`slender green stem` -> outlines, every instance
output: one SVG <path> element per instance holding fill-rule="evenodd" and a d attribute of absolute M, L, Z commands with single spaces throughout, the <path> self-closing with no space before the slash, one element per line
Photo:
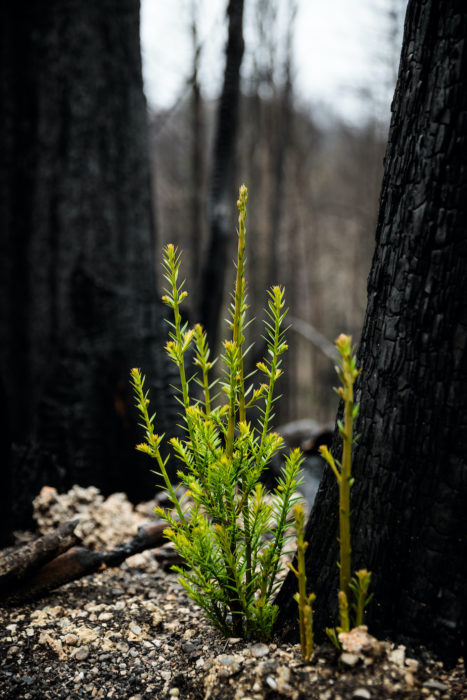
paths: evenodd
<path fill-rule="evenodd" d="M 233 445 L 236 415 L 235 404 L 238 407 L 238 418 L 240 422 L 246 422 L 243 351 L 243 319 L 246 308 L 245 295 L 245 241 L 246 229 L 245 225 L 246 215 L 247 191 L 243 185 L 240 189 L 237 205 L 239 211 L 238 224 L 238 236 L 237 269 L 234 300 L 233 329 L 233 336 L 232 341 L 237 353 L 235 367 L 236 374 L 235 379 L 237 389 L 236 402 L 230 406 L 228 429 L 228 446 Z M 240 482 L 241 491 L 244 495 L 242 510 L 243 529 L 245 542 L 246 582 L 247 597 L 250 598 L 252 594 L 251 588 L 252 576 L 252 556 L 249 509 L 248 495 L 245 491 L 245 482 L 243 476 Z"/>
<path fill-rule="evenodd" d="M 267 393 L 263 418 L 260 445 L 257 455 L 256 466 L 259 470 L 264 453 L 264 447 L 268 433 L 273 404 L 274 391 L 276 382 L 282 373 L 279 367 L 280 361 L 280 355 L 287 349 L 287 345 L 281 340 L 281 324 L 286 314 L 284 310 L 284 290 L 278 286 L 274 286 L 269 292 L 269 317 L 273 324 L 272 328 L 269 333 L 270 339 L 268 343 L 268 351 L 271 358 L 268 367 L 266 362 L 261 362 L 257 365 L 259 369 L 265 373 L 268 377 Z"/>
<path fill-rule="evenodd" d="M 352 416 L 353 406 L 353 388 L 351 382 L 347 382 L 344 390 L 345 396 L 344 423 L 342 466 L 340 484 L 340 500 L 339 504 L 340 514 L 340 590 L 344 592 L 347 598 L 349 598 L 349 585 L 351 577 L 351 550 L 350 527 L 350 497 L 351 475 L 351 461 L 353 430 L 353 420 Z"/>
<path fill-rule="evenodd" d="M 147 439 L 153 456 L 156 460 L 171 500 L 175 507 L 180 520 L 185 526 L 187 522 L 182 510 L 178 499 L 167 473 L 164 460 L 162 458 L 159 447 L 161 441 L 163 436 L 159 436 L 154 433 L 153 425 L 148 412 L 148 400 L 144 391 L 144 378 L 138 369 L 134 368 L 131 373 L 132 380 L 134 389 L 138 399 L 138 407 L 143 418 L 146 430 Z M 147 451 L 143 449 L 140 451 Z"/>
<path fill-rule="evenodd" d="M 288 565 L 297 577 L 298 583 L 298 593 L 294 596 L 299 608 L 299 622 L 300 640 L 302 653 L 305 663 L 309 661 L 313 653 L 314 644 L 313 633 L 313 612 L 312 605 L 316 598 L 315 594 L 312 593 L 307 596 L 306 589 L 307 584 L 305 562 L 305 553 L 309 543 L 304 541 L 304 529 L 305 519 L 303 507 L 300 503 L 294 509 L 296 536 L 297 534 L 297 569 L 291 564 Z"/>

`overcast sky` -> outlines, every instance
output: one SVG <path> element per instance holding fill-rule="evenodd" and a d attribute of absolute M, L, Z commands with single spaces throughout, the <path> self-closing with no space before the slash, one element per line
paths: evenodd
<path fill-rule="evenodd" d="M 296 97 L 304 103 L 322 102 L 329 106 L 338 114 L 352 121 L 357 121 L 376 109 L 388 114 L 392 89 L 391 82 L 399 57 L 405 0 L 298 0 L 298 12 L 295 25 L 293 50 Z M 189 29 L 191 0 L 142 0 L 141 31 L 145 88 L 149 103 L 154 108 L 171 106 L 184 92 L 190 73 L 191 42 Z M 224 49 L 226 34 L 225 10 L 228 0 L 196 0 L 199 7 L 199 34 L 203 47 L 201 65 L 202 88 L 206 96 L 213 97 L 219 93 L 224 63 Z M 253 0 L 245 0 L 245 36 L 247 51 L 245 55 L 243 75 L 247 72 L 252 49 L 257 41 L 251 10 Z M 396 12 L 395 19 L 391 20 L 387 14 L 390 7 Z M 372 92 L 373 100 L 362 98 L 362 92 Z M 280 28 L 285 25 L 279 21 L 278 36 L 278 55 L 280 51 Z M 286 12 L 289 0 L 282 0 L 282 12 Z"/>

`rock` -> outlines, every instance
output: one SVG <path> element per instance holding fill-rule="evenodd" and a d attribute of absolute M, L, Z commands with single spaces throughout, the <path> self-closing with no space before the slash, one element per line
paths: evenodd
<path fill-rule="evenodd" d="M 347 666 L 352 667 L 356 665 L 359 661 L 359 656 L 356 654 L 348 652 L 345 652 L 341 654 L 340 659 L 343 664 Z"/>
<path fill-rule="evenodd" d="M 218 656 L 216 660 L 221 667 L 218 674 L 226 677 L 232 675 L 240 670 L 242 662 L 241 657 L 224 654 Z"/>
<path fill-rule="evenodd" d="M 362 652 L 368 652 L 377 644 L 377 640 L 375 638 L 368 634 L 368 628 L 362 625 L 353 629 L 349 632 L 341 632 L 338 636 L 340 642 L 341 642 L 343 650 L 354 654 L 358 654 Z"/>
<path fill-rule="evenodd" d="M 371 700 L 371 694 L 369 690 L 365 688 L 358 688 L 353 692 L 352 696 L 352 700 Z"/>
<path fill-rule="evenodd" d="M 263 643 L 257 643 L 259 644 L 255 644 L 250 647 L 250 652 L 253 657 L 258 658 L 259 658 L 268 654 L 269 654 L 269 646 Z"/>
<path fill-rule="evenodd" d="M 34 516 L 42 535 L 52 531 L 60 524 L 68 520 L 80 519 L 75 531 L 83 541 L 83 545 L 93 550 L 109 550 L 135 535 L 139 526 L 148 522 L 149 509 L 153 510 L 155 502 L 148 504 L 144 510 L 136 510 L 124 493 L 113 493 L 106 500 L 96 487 L 85 488 L 75 485 L 66 494 L 59 494 L 55 488 L 45 486 L 33 502 Z M 152 555 L 149 553 L 132 557 L 131 565 L 142 569 Z"/>
<path fill-rule="evenodd" d="M 267 676 L 266 679 L 266 683 L 272 690 L 276 690 L 278 689 L 278 685 L 275 679 L 271 676 Z"/>
<path fill-rule="evenodd" d="M 112 618 L 113 620 L 113 613 L 109 612 L 103 612 L 99 614 L 97 619 L 100 621 L 110 621 Z"/>
<path fill-rule="evenodd" d="M 94 641 L 99 637 L 99 633 L 97 628 L 91 628 L 86 626 L 82 626 L 76 630 L 76 634 L 77 634 L 79 638 L 79 642 L 82 644 L 87 644 Z"/>
<path fill-rule="evenodd" d="M 400 645 L 395 649 L 389 652 L 388 658 L 391 662 L 400 667 L 404 667 L 405 663 L 405 658 L 406 650 L 404 646 Z"/>
<path fill-rule="evenodd" d="M 79 661 L 83 661 L 87 659 L 90 653 L 89 647 L 85 645 L 80 647 L 75 651 L 74 658 Z"/>
<path fill-rule="evenodd" d="M 152 613 L 151 619 L 151 623 L 154 628 L 159 628 L 163 626 L 163 617 L 162 613 L 159 609 L 158 611 Z"/>
<path fill-rule="evenodd" d="M 432 679 L 434 680 L 429 680 L 423 683 L 423 687 L 428 689 L 431 690 L 437 690 L 442 692 L 446 690 L 447 690 L 448 687 L 443 683 L 439 681 Z"/>

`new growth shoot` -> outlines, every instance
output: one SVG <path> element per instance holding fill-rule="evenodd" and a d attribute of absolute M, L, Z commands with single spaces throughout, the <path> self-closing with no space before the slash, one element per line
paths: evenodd
<path fill-rule="evenodd" d="M 351 626 L 361 625 L 363 620 L 363 612 L 370 599 L 367 594 L 370 582 L 371 574 L 365 570 L 358 571 L 352 580 L 351 575 L 351 560 L 350 491 L 353 483 L 352 472 L 352 447 L 357 438 L 353 434 L 353 424 L 359 410 L 359 405 L 354 403 L 354 384 L 360 372 L 356 367 L 356 359 L 350 336 L 341 334 L 335 342 L 339 357 L 336 369 L 341 385 L 335 390 L 344 402 L 344 421 L 338 421 L 338 427 L 343 443 L 341 463 L 335 459 L 326 446 L 320 447 L 320 453 L 332 469 L 337 481 L 339 490 L 339 537 L 340 559 L 339 563 L 340 587 L 338 598 L 340 625 L 338 632 L 348 632 Z M 327 630 L 333 642 L 337 640 L 334 630 Z M 354 594 L 354 602 L 349 610 L 350 592 Z"/>
<path fill-rule="evenodd" d="M 272 498 L 267 499 L 260 478 L 272 457 L 283 445 L 282 437 L 269 430 L 274 414 L 274 388 L 281 374 L 281 358 L 287 347 L 282 326 L 286 313 L 283 288 L 276 286 L 269 290 L 265 334 L 267 345 L 266 357 L 256 366 L 263 378 L 256 387 L 244 373 L 246 313 L 245 249 L 247 188 L 242 185 L 239 195 L 237 274 L 230 315 L 231 338 L 225 341 L 221 358 L 223 373 L 219 394 L 213 395 L 216 382 L 209 377 L 213 366 L 205 333 L 199 324 L 191 329 L 183 322 L 180 307 L 187 295 L 180 280 L 180 255 L 172 244 L 164 249 L 163 261 L 167 286 L 163 300 L 173 313 L 166 352 L 177 366 L 180 380 L 178 399 L 182 408 L 183 438 L 172 437 L 168 442 L 181 467 L 177 474 L 178 482 L 186 488 L 185 496 L 180 497 L 166 470 L 169 457 L 163 459 L 160 452 L 161 437 L 154 432 L 155 415 L 150 416 L 144 377 L 138 369 L 132 369 L 131 378 L 146 440 L 136 447 L 154 459 L 174 509 L 169 511 L 157 511 L 168 523 L 166 534 L 185 561 L 186 568 L 175 567 L 180 581 L 190 596 L 203 610 L 212 623 L 226 635 L 268 637 L 277 616 L 277 607 L 272 603 L 279 585 L 280 559 L 288 543 L 289 515 L 297 500 L 295 492 L 300 480 L 301 451 L 295 449 L 286 458 L 284 468 Z M 257 426 L 247 417 L 250 407 L 255 407 L 260 416 Z M 189 355 L 194 357 L 195 372 L 191 376 L 187 369 Z"/>
<path fill-rule="evenodd" d="M 313 610 L 312 605 L 316 598 L 315 593 L 306 594 L 305 553 L 309 543 L 304 541 L 305 517 L 302 504 L 298 504 L 294 509 L 295 523 L 295 528 L 297 539 L 297 569 L 290 562 L 288 565 L 298 579 L 298 592 L 294 596 L 299 608 L 299 620 L 300 640 L 302 655 L 305 662 L 307 662 L 311 659 L 314 648 L 313 623 Z"/>

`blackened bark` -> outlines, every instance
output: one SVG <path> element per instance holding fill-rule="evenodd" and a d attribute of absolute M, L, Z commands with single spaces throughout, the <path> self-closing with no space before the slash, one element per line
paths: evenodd
<path fill-rule="evenodd" d="M 5 591 L 11 591 L 18 586 L 18 582 L 23 580 L 36 570 L 72 547 L 80 540 L 74 531 L 79 520 L 63 522 L 54 532 L 42 536 L 32 542 L 28 543 L 18 550 L 1 554 L 0 561 L 0 596 L 4 595 Z"/>
<path fill-rule="evenodd" d="M 41 2 L 30 0 L 20 5 L 8 3 L 2 11 L 1 76 L 2 102 L 0 192 L 1 239 L 0 244 L 0 382 L 4 387 L 9 420 L 8 460 L 0 479 L 0 492 L 12 472 L 12 527 L 24 526 L 32 498 L 45 483 L 67 490 L 73 483 L 94 484 L 106 492 L 124 490 L 133 498 L 147 497 L 154 483 L 147 465 L 134 456 L 133 444 L 137 439 L 136 423 L 128 388 L 129 369 L 135 365 L 145 368 L 154 387 L 153 397 L 163 420 L 170 407 L 164 395 L 170 381 L 157 342 L 162 333 L 162 313 L 155 301 L 154 231 L 151 210 L 145 99 L 143 95 L 139 38 L 139 4 L 138 0 L 64 1 Z"/>
<path fill-rule="evenodd" d="M 191 209 L 191 274 L 193 285 L 197 286 L 199 277 L 200 261 L 199 251 L 204 237 L 203 232 L 204 225 L 203 208 L 204 162 L 204 153 L 205 143 L 204 132 L 203 103 L 199 78 L 199 71 L 201 52 L 201 46 L 199 42 L 195 9 L 194 2 L 192 8 L 193 15 L 191 28 L 193 47 L 193 63 L 191 109 Z M 195 299 L 199 295 L 196 287 L 195 291 Z"/>
<path fill-rule="evenodd" d="M 240 71 L 244 48 L 243 33 L 243 0 L 230 0 L 227 11 L 229 22 L 225 69 L 223 87 L 218 110 L 211 177 L 209 213 L 210 229 L 210 240 L 202 275 L 200 309 L 201 321 L 206 331 L 211 349 L 215 352 L 220 316 L 223 302 L 225 273 L 229 243 L 233 238 L 233 229 L 230 215 L 235 195 L 234 179 L 235 146 L 237 137 L 240 88 Z"/>
<path fill-rule="evenodd" d="M 357 359 L 362 369 L 357 396 L 362 406 L 356 429 L 362 435 L 354 451 L 352 510 L 353 569 L 364 566 L 373 571 L 374 600 L 368 612 L 369 628 L 378 635 L 389 634 L 395 639 L 410 637 L 434 649 L 451 662 L 461 653 L 466 621 L 467 550 L 465 518 L 467 495 L 467 168 L 467 10 L 464 1 L 412 0 L 408 7 L 400 70 L 394 101 L 376 237 L 376 249 L 368 284 L 368 306 Z M 317 629 L 330 622 L 329 611 L 335 608 L 337 572 L 337 491 L 332 474 L 326 475 L 307 526 L 309 587 L 318 594 Z M 289 598 L 295 582 L 289 576 L 280 594 L 281 623 L 286 625 L 296 618 L 295 602 Z"/>

